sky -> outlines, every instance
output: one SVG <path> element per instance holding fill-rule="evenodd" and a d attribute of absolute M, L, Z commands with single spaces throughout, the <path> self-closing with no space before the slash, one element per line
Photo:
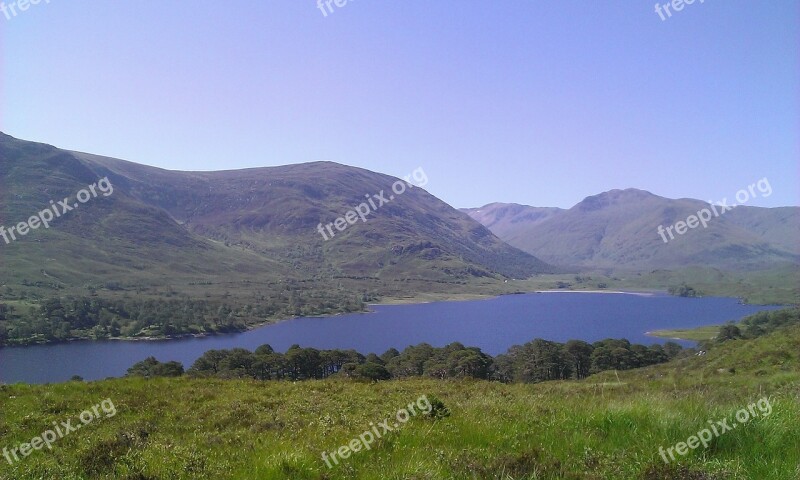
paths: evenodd
<path fill-rule="evenodd" d="M 800 1 L 697 0 L 661 20 L 653 0 L 555 1 L 352 0 L 330 11 L 313 0 L 152 1 L 43 0 L 21 12 L 12 0 L 3 0 L 8 14 L 0 17 L 0 130 L 15 137 L 175 170 L 222 170 L 327 160 L 402 177 L 421 167 L 430 179 L 425 189 L 455 207 L 475 207 L 496 201 L 569 208 L 587 196 L 616 188 L 641 188 L 666 197 L 717 201 L 767 177 L 773 195 L 750 200 L 756 206 L 800 205 Z"/>

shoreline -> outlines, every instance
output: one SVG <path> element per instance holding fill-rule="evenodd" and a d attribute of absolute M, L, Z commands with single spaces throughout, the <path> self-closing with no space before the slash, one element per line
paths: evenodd
<path fill-rule="evenodd" d="M 627 291 L 621 291 L 599 290 L 573 290 L 558 289 L 554 290 L 539 290 L 532 293 L 577 293 L 600 294 L 619 294 L 640 296 L 651 297 L 659 294 L 651 292 Z"/>

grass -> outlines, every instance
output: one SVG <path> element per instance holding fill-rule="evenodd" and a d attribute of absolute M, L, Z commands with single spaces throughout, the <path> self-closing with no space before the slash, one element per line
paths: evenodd
<path fill-rule="evenodd" d="M 698 341 L 702 341 L 714 339 L 719 333 L 721 327 L 720 325 L 712 326 L 714 325 L 688 329 L 658 330 L 656 331 L 648 332 L 648 335 L 664 338 Z"/>
<path fill-rule="evenodd" d="M 703 355 L 641 370 L 601 374 L 579 382 L 551 382 L 534 385 L 419 379 L 371 384 L 338 380 L 312 381 L 300 383 L 179 379 L 124 379 L 40 386 L 17 385 L 0 387 L 0 434 L 3 446 L 16 446 L 109 397 L 119 413 L 95 422 L 55 443 L 52 451 L 37 451 L 13 466 L 0 462 L 1 479 L 255 479 L 776 479 L 797 480 L 800 470 L 800 327 L 753 340 L 726 342 Z M 452 413 L 439 421 L 418 417 L 329 470 L 320 455 L 338 448 L 422 395 L 440 398 Z M 731 418 L 740 409 L 768 395 L 773 410 L 771 415 L 747 423 L 668 465 L 659 457 L 658 446 L 667 448 L 690 437 L 713 421 Z"/>

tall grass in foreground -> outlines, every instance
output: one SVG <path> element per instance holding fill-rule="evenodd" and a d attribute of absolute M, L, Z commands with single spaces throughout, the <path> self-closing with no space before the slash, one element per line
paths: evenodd
<path fill-rule="evenodd" d="M 795 479 L 800 459 L 800 406 L 796 391 L 778 387 L 772 396 L 773 413 L 717 438 L 707 449 L 696 449 L 669 466 L 658 455 L 658 446 L 669 447 L 706 427 L 707 421 L 730 417 L 739 409 L 758 398 L 753 385 L 734 385 L 738 393 L 722 394 L 702 390 L 662 391 L 633 383 L 604 384 L 503 385 L 485 382 L 446 382 L 419 380 L 367 384 L 321 381 L 294 384 L 232 381 L 152 380 L 117 380 L 85 385 L 76 383 L 47 387 L 3 387 L 2 446 L 16 445 L 35 436 L 54 421 L 70 418 L 97 399 L 114 398 L 118 416 L 92 424 L 57 443 L 52 451 L 35 452 L 14 466 L 0 465 L 0 479 L 56 478 L 73 479 L 93 478 L 152 479 L 160 478 L 415 479 L 663 478 Z M 447 405 L 452 415 L 436 421 L 418 417 L 330 469 L 321 460 L 322 451 L 333 451 L 378 422 L 389 417 L 422 394 L 435 395 Z"/>

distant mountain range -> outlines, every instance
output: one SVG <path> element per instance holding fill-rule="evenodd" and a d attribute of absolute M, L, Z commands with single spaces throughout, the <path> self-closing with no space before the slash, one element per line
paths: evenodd
<path fill-rule="evenodd" d="M 679 236 L 673 228 L 673 239 L 666 233 L 660 234 L 658 228 L 673 226 L 710 205 L 706 202 L 690 199 L 669 199 L 636 189 L 611 191 L 588 197 L 570 209 L 544 208 L 513 204 L 493 203 L 480 208 L 462 209 L 508 243 L 552 264 L 579 269 L 624 269 L 633 270 L 674 269 L 691 266 L 712 267 L 733 270 L 767 269 L 800 263 L 800 207 L 768 208 L 739 206 L 707 221 L 707 228 L 699 225 Z"/>
<path fill-rule="evenodd" d="M 92 200 L 54 222 L 48 230 L 41 228 L 6 246 L 0 238 L 0 285 L 46 285 L 55 290 L 77 285 L 94 286 L 109 282 L 126 284 L 131 288 L 212 283 L 234 289 L 243 282 L 258 282 L 274 286 L 292 280 L 326 288 L 338 279 L 396 285 L 398 291 L 424 290 L 423 282 L 456 284 L 478 279 L 526 278 L 537 273 L 553 271 L 553 267 L 501 241 L 484 226 L 420 188 L 411 188 L 377 210 L 325 242 L 317 227 L 333 222 L 369 197 L 384 190 L 388 198 L 396 178 L 362 169 L 326 162 L 221 172 L 183 172 L 169 171 L 116 159 L 62 150 L 48 145 L 24 141 L 0 133 L 0 225 L 13 226 L 48 206 L 51 200 L 58 201 L 107 176 L 114 188 L 113 195 Z M 404 287 L 411 280 L 423 283 Z"/>

